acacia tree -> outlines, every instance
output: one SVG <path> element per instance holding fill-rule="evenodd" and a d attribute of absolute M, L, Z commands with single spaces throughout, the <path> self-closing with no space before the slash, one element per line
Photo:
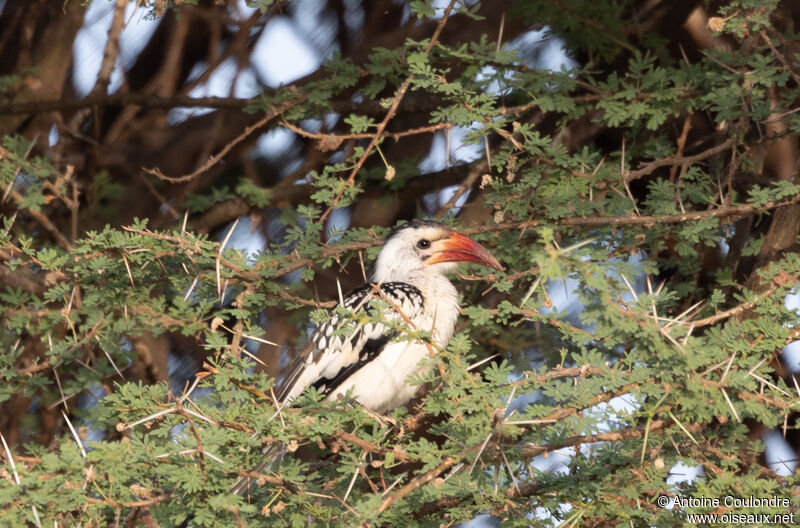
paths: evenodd
<path fill-rule="evenodd" d="M 3 470 L 0 482 L 0 517 L 4 526 L 174 526 L 191 514 L 195 526 L 347 525 L 449 525 L 486 512 L 510 525 L 674 526 L 696 512 L 730 513 L 729 506 L 666 508 L 659 497 L 793 497 L 798 479 L 765 463 L 762 432 L 777 427 L 795 448 L 799 387 L 779 352 L 797 337 L 797 316 L 783 301 L 797 284 L 800 188 L 797 184 L 800 70 L 797 2 L 742 0 L 723 2 L 570 1 L 404 2 L 319 2 L 249 2 L 259 9 L 244 12 L 237 2 L 149 2 L 159 26 L 132 61 L 119 60 L 127 0 L 116 0 L 99 74 L 88 95 L 73 88 L 72 43 L 85 21 L 83 2 L 5 1 L 0 16 L 0 171 L 3 199 L 0 233 L 0 391 Z M 323 402 L 313 390 L 281 409 L 273 397 L 273 378 L 307 338 L 308 321 L 323 321 L 341 289 L 357 284 L 390 226 L 423 214 L 440 218 L 492 248 L 506 272 L 462 270 L 457 277 L 464 308 L 457 334 L 434 358 L 423 398 L 380 417 L 349 401 Z M 331 51 L 318 70 L 284 87 L 271 88 L 252 66 L 259 37 L 276 20 L 292 20 Z M 248 99 L 191 96 L 219 70 L 230 65 L 256 79 L 260 94 Z M 533 30 L 563 42 L 574 64 L 559 71 L 538 68 L 542 47 L 530 44 Z M 262 251 L 250 257 L 230 245 L 231 223 L 243 219 L 267 241 Z M 477 146 L 480 156 L 453 156 L 440 171 L 420 162 L 439 144 Z M 278 154 L 253 149 L 260 136 L 278 130 L 291 133 L 290 145 Z M 288 453 L 262 473 L 254 473 L 264 447 L 277 445 Z M 699 478 L 677 484 L 671 478 L 679 465 L 703 468 Z M 569 311 L 552 299 L 569 285 L 580 310 Z M 790 514 L 793 507 L 772 504 L 736 513 Z M 245 497 L 228 491 L 244 475 L 258 482 Z M 168 365 L 168 358 L 194 364 L 191 377 Z M 176 120 L 175 109 L 208 108 Z M 349 218 L 346 232 L 335 227 L 335 216 Z M 115 68 L 124 81 L 109 91 Z"/>

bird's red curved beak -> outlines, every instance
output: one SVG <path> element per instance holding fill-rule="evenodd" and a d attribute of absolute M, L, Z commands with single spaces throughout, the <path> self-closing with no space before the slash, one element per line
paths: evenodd
<path fill-rule="evenodd" d="M 456 232 L 452 232 L 448 238 L 438 240 L 432 243 L 432 248 L 433 252 L 426 264 L 432 264 L 446 262 L 468 262 L 480 264 L 497 270 L 502 271 L 502 267 L 495 257 L 483 246 L 470 238 Z"/>

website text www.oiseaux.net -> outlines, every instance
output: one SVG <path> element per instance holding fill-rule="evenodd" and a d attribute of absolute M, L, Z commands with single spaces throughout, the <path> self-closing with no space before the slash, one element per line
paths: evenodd
<path fill-rule="evenodd" d="M 686 513 L 686 522 L 690 524 L 731 524 L 764 525 L 774 524 L 783 525 L 796 525 L 795 512 L 788 512 L 791 502 L 788 498 L 775 496 L 765 497 L 757 497 L 753 496 L 743 497 L 728 496 L 720 497 L 689 497 L 660 495 L 657 499 L 657 504 L 663 508 L 678 509 L 715 509 L 719 508 L 730 509 L 722 513 Z M 781 513 L 769 513 L 746 511 L 760 508 L 769 508 L 786 509 Z"/>

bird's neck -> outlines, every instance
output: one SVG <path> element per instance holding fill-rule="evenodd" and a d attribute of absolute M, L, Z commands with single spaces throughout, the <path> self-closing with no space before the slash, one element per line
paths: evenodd
<path fill-rule="evenodd" d="M 404 282 L 415 286 L 422 294 L 425 304 L 424 311 L 426 315 L 423 329 L 432 333 L 435 341 L 442 346 L 446 345 L 453 333 L 459 311 L 458 294 L 456 289 L 446 275 L 436 272 L 416 272 L 412 271 L 399 276 L 392 276 L 390 280 L 383 282 Z"/>

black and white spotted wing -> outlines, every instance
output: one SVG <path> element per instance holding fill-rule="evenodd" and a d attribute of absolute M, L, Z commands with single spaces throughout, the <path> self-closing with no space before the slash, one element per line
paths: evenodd
<path fill-rule="evenodd" d="M 392 304 L 380 319 L 388 324 L 368 322 L 354 326 L 350 332 L 336 332 L 347 327 L 348 321 L 335 313 L 314 331 L 308 344 L 291 366 L 276 395 L 280 401 L 297 397 L 306 387 L 313 386 L 326 395 L 338 388 L 348 377 L 380 354 L 384 347 L 397 336 L 396 323 L 404 324 L 405 320 L 415 321 L 424 311 L 424 299 L 419 289 L 410 284 L 401 282 L 389 282 L 379 286 L 380 294 L 375 291 L 376 285 L 368 284 L 353 291 L 342 300 L 346 308 L 355 312 L 364 311 L 369 314 L 373 307 L 369 300 L 383 298 Z"/>

